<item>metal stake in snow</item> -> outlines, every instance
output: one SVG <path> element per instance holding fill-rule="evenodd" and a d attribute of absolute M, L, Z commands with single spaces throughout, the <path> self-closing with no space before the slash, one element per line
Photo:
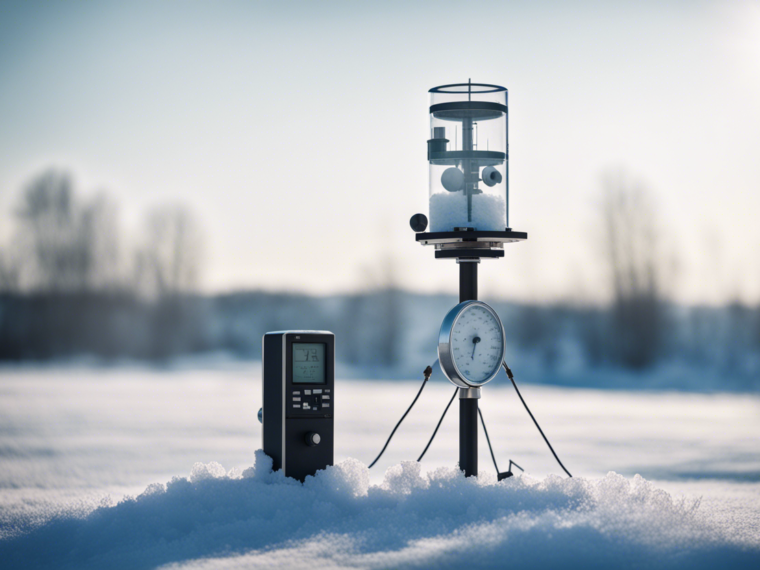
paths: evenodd
<path fill-rule="evenodd" d="M 429 220 L 422 214 L 413 215 L 410 224 L 417 234 L 416 240 L 423 245 L 434 245 L 436 259 L 456 259 L 460 269 L 459 284 L 460 302 L 478 300 L 478 265 L 480 260 L 504 257 L 503 244 L 527 239 L 527 233 L 514 231 L 509 226 L 508 189 L 508 120 L 507 89 L 501 86 L 468 82 L 468 83 L 444 85 L 430 89 L 430 138 L 428 142 L 430 232 L 425 232 Z M 478 400 L 483 382 L 469 381 L 465 372 L 454 377 L 444 368 L 444 372 L 455 385 L 460 386 L 460 414 L 459 463 L 466 476 L 478 475 Z"/>

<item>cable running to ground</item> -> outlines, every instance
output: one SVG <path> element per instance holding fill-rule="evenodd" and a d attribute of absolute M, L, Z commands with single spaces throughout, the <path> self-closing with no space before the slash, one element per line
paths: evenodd
<path fill-rule="evenodd" d="M 567 475 L 572 479 L 572 476 L 562 463 L 542 430 L 540 426 L 527 405 L 520 392 L 514 379 L 512 371 L 505 362 L 501 362 L 520 400 L 549 448 L 557 462 Z"/>
<path fill-rule="evenodd" d="M 503 473 L 499 471 L 499 470 L 492 447 L 481 409 L 479 407 L 478 410 L 482 426 L 486 437 L 490 452 L 497 475 L 497 480 L 500 481 L 514 475 L 511 470 L 513 464 L 522 471 L 525 470 L 520 466 L 510 459 L 508 471 Z"/>
<path fill-rule="evenodd" d="M 511 470 L 512 465 L 514 465 L 522 471 L 524 469 L 511 460 L 509 470 L 507 473 L 501 473 L 498 468 L 497 462 L 492 447 L 482 412 L 478 407 L 478 411 L 483 429 L 486 437 L 490 452 L 497 475 L 499 481 L 512 475 Z M 443 420 L 445 417 L 459 390 L 459 388 L 455 388 L 454 393 L 448 403 L 431 437 L 422 453 L 417 461 L 420 462 L 426 453 L 433 441 Z"/>
<path fill-rule="evenodd" d="M 459 388 L 455 388 L 455 390 L 442 415 L 431 437 L 423 451 L 416 462 L 420 462 L 428 450 L 434 439 L 442 422 L 455 398 L 458 392 Z"/>
<path fill-rule="evenodd" d="M 500 473 L 491 444 L 489 435 L 488 434 L 483 415 L 479 406 L 478 411 L 483 429 L 485 434 L 489 449 L 493 462 L 497 475 L 497 477 Z"/>
<path fill-rule="evenodd" d="M 378 456 L 375 459 L 368 467 L 371 468 L 376 464 L 385 451 L 398 428 L 416 403 L 432 373 L 432 367 L 428 366 L 424 371 L 424 380 L 417 394 L 409 407 L 393 429 L 389 437 Z"/>

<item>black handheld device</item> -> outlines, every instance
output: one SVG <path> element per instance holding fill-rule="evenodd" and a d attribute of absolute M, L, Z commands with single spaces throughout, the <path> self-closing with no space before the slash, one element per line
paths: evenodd
<path fill-rule="evenodd" d="M 263 370 L 263 407 L 258 416 L 263 426 L 262 435 L 264 452 L 272 458 L 274 471 L 282 469 L 285 475 L 302 481 L 310 475 L 333 464 L 334 446 L 334 412 L 335 408 L 334 373 L 334 334 L 328 331 L 280 331 L 266 333 L 263 338 L 262 366 Z"/>

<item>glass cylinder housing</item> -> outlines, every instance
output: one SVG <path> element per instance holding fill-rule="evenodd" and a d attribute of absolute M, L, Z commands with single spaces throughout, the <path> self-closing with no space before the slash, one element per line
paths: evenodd
<path fill-rule="evenodd" d="M 471 228 L 481 231 L 504 231 L 508 226 L 508 122 L 507 89 L 499 86 L 472 83 L 439 86 L 430 90 L 430 138 L 428 142 L 429 177 L 429 219 L 431 232 L 450 232 L 460 228 Z"/>

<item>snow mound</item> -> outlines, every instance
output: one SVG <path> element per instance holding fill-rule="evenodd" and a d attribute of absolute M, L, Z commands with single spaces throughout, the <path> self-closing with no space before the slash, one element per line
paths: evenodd
<path fill-rule="evenodd" d="M 381 485 L 370 485 L 368 467 L 355 460 L 346 460 L 300 483 L 271 471 L 271 460 L 258 450 L 254 466 L 243 471 L 227 471 L 217 463 L 195 465 L 189 478 L 175 477 L 166 484 L 151 484 L 140 496 L 127 498 L 112 507 L 105 503 L 84 514 L 79 509 L 57 514 L 30 532 L 0 541 L 2 568 L 153 568 L 164 565 L 171 568 L 462 568 L 502 568 L 512 564 L 538 568 L 669 568 L 758 567 L 760 549 L 750 530 L 743 537 L 710 521 L 709 513 L 700 512 L 698 502 L 677 499 L 638 476 L 630 480 L 612 472 L 600 480 L 516 477 L 497 483 L 493 477 L 467 479 L 456 469 L 443 468 L 424 474 L 417 462 L 406 462 L 388 469 Z"/>
<path fill-rule="evenodd" d="M 432 194 L 429 201 L 430 227 L 430 232 L 441 232 L 452 231 L 456 227 L 471 227 L 483 231 L 504 231 L 506 226 L 506 203 L 503 197 L 497 194 L 483 193 L 472 196 L 472 203 L 471 222 L 467 218 L 467 198 L 463 192 L 445 192 Z"/>

